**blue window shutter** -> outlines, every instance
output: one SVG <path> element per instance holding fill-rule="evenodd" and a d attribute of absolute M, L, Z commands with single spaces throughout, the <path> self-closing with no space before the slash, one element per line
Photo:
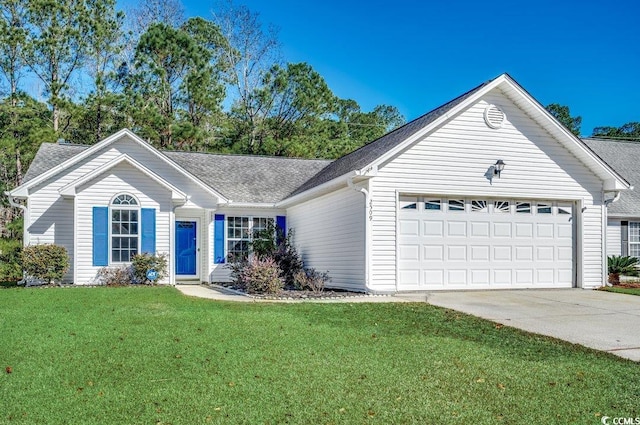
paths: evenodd
<path fill-rule="evenodd" d="M 108 224 L 109 220 L 108 213 L 108 207 L 93 207 L 93 266 L 108 266 Z"/>
<path fill-rule="evenodd" d="M 216 214 L 214 222 L 214 264 L 225 264 L 225 241 L 224 226 L 225 216 L 221 214 Z"/>
<path fill-rule="evenodd" d="M 141 252 L 155 255 L 156 251 L 156 210 L 153 208 L 141 208 Z"/>
<path fill-rule="evenodd" d="M 286 236 L 287 232 L 286 221 L 286 216 L 276 216 L 276 222 L 277 228 L 279 228 L 282 232 L 283 236 Z"/>

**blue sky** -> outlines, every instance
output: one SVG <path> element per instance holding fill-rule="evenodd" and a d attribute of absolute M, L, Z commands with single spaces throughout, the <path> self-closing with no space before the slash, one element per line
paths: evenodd
<path fill-rule="evenodd" d="M 263 22 L 277 26 L 285 60 L 292 62 L 307 62 L 321 74 L 337 96 L 355 99 L 366 111 L 381 103 L 397 106 L 408 121 L 488 80 L 506 71 L 544 105 L 558 103 L 570 106 L 572 114 L 583 116 L 582 134 L 589 135 L 595 126 L 617 125 L 640 120 L 640 2 L 631 0 L 586 1 L 540 0 L 522 2 L 517 0 L 469 1 L 444 0 L 406 1 L 351 0 L 335 1 L 247 0 L 241 3 L 260 15 Z M 215 3 L 209 1 L 185 0 L 187 15 L 209 18 Z"/>

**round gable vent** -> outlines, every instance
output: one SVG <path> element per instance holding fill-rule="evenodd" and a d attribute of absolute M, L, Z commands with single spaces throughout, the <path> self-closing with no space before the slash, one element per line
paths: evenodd
<path fill-rule="evenodd" d="M 490 105 L 485 108 L 484 114 L 484 118 L 487 125 L 491 128 L 496 129 L 502 127 L 505 117 L 504 113 L 498 106 L 494 105 Z"/>

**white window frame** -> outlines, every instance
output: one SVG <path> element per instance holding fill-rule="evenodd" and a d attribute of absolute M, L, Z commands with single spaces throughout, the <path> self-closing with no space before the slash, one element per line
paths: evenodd
<path fill-rule="evenodd" d="M 251 258 L 250 244 L 254 239 L 254 235 L 255 231 L 259 231 L 263 229 L 256 228 L 255 220 L 265 220 L 267 224 L 270 221 L 275 224 L 276 217 L 272 216 L 258 215 L 254 216 L 242 215 L 228 215 L 225 219 L 225 259 L 226 257 L 230 263 L 233 260 L 229 258 L 230 252 L 229 245 L 233 242 L 238 242 L 247 241 L 247 258 Z M 230 221 L 231 218 L 235 219 L 239 218 L 248 220 L 248 224 L 246 229 L 246 233 L 239 238 L 235 237 L 229 237 Z M 240 227 L 241 231 L 245 227 Z M 243 250 L 237 252 L 245 252 Z"/>
<path fill-rule="evenodd" d="M 140 202 L 135 196 L 129 193 L 119 193 L 111 199 L 109 206 L 109 264 L 131 264 L 131 261 L 117 261 L 113 260 L 113 237 L 126 238 L 130 238 L 134 235 L 118 234 L 113 235 L 113 215 L 114 211 L 130 211 L 135 211 L 137 215 L 137 232 L 135 236 L 137 240 L 137 244 L 136 251 L 130 257 L 139 253 L 140 253 L 141 237 L 141 218 L 140 211 L 141 207 Z M 135 201 L 135 205 L 129 204 L 113 204 L 120 196 L 127 196 L 131 198 Z M 122 249 L 119 247 L 120 253 L 122 253 Z"/>

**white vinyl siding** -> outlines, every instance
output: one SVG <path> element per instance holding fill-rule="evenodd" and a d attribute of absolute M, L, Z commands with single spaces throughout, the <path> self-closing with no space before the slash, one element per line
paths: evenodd
<path fill-rule="evenodd" d="M 332 279 L 328 286 L 359 291 L 366 291 L 365 274 L 365 203 L 363 194 L 350 188 L 345 188 L 292 207 L 287 210 L 288 227 L 295 231 L 294 242 L 302 255 L 306 266 L 312 267 L 321 272 L 327 271 Z"/>
<path fill-rule="evenodd" d="M 170 229 L 171 195 L 169 191 L 130 165 L 123 163 L 114 167 L 107 173 L 77 188 L 76 227 L 79 236 L 76 241 L 77 247 L 76 284 L 91 284 L 95 282 L 96 274 L 100 268 L 92 265 L 92 210 L 94 206 L 112 207 L 110 203 L 114 195 L 121 193 L 133 194 L 139 201 L 138 208 L 156 208 L 156 253 L 169 253 L 170 241 Z M 167 279 L 160 283 L 169 283 Z M 112 266 L 118 265 L 111 261 Z M 73 221 L 73 216 L 68 218 Z M 112 259 L 110 250 L 109 258 Z M 170 265 L 174 264 L 170 260 Z"/>
<path fill-rule="evenodd" d="M 76 283 L 89 283 L 93 278 L 88 270 L 78 266 L 74 257 L 74 237 L 75 231 L 79 235 L 75 251 L 80 254 L 91 255 L 91 251 L 82 251 L 81 245 L 86 249 L 91 245 L 91 228 L 83 227 L 73 221 L 74 214 L 87 214 L 87 208 L 92 207 L 92 195 L 76 196 L 75 200 L 61 197 L 58 190 L 123 154 L 127 154 L 139 163 L 151 170 L 161 170 L 162 178 L 191 196 L 187 206 L 210 208 L 217 206 L 217 199 L 194 182 L 170 167 L 163 161 L 143 146 L 127 137 L 123 137 L 77 164 L 61 172 L 30 190 L 29 207 L 29 222 L 24 224 L 30 234 L 30 244 L 53 243 L 65 246 L 71 258 L 71 266 L 64 279 L 65 283 L 74 281 L 74 269 L 80 273 L 75 278 Z M 155 185 L 153 191 L 164 190 L 142 173 L 136 172 L 123 180 L 115 187 L 104 186 L 106 201 L 100 205 L 107 206 L 111 198 L 120 191 L 117 187 L 138 188 L 142 191 L 146 190 L 146 186 Z M 167 227 L 171 209 L 170 202 L 163 206 L 162 213 L 166 214 L 166 218 L 156 217 L 158 227 L 162 224 L 160 220 L 164 220 Z M 98 176 L 94 181 L 100 180 L 107 176 L 112 175 L 113 171 L 109 170 L 102 176 Z M 144 183 L 138 185 L 138 179 L 142 179 Z M 90 209 L 88 215 L 90 223 L 91 215 Z M 162 248 L 157 244 L 158 252 Z"/>
<path fill-rule="evenodd" d="M 499 91 L 494 90 L 468 109 L 453 117 L 437 130 L 417 141 L 414 145 L 379 167 L 378 175 L 371 179 L 370 186 L 373 202 L 372 252 L 371 261 L 372 290 L 393 292 L 396 288 L 397 265 L 396 260 L 397 200 L 400 193 L 427 193 L 454 199 L 471 198 L 475 199 L 504 198 L 563 200 L 577 202 L 576 215 L 578 230 L 576 238 L 580 251 L 576 253 L 578 275 L 577 284 L 583 287 L 597 287 L 603 283 L 603 240 L 601 195 L 602 181 L 557 141 Z M 497 104 L 505 113 L 505 121 L 500 129 L 491 129 L 484 122 L 483 113 L 488 104 Z M 487 177 L 488 170 L 500 158 L 507 164 L 500 178 L 494 177 L 490 182 Z"/>

